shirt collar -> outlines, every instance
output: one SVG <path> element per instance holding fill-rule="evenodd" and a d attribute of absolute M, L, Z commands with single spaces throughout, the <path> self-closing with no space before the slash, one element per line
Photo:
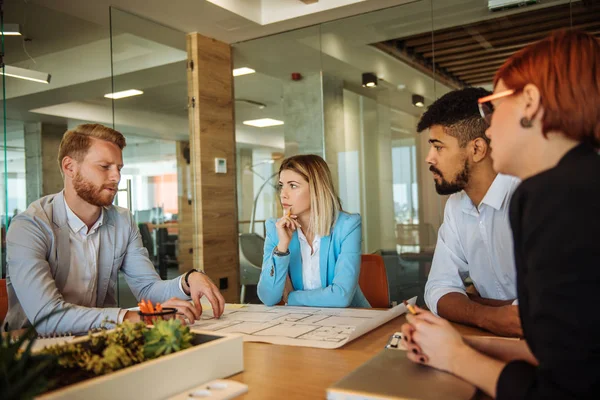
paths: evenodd
<path fill-rule="evenodd" d="M 486 193 L 480 204 L 485 204 L 490 206 L 499 211 L 507 202 L 505 201 L 509 193 L 510 193 L 514 178 L 502 174 L 498 174 L 492 183 L 492 184 Z M 462 194 L 462 211 L 469 213 L 474 212 L 476 208 L 467 194 L 463 190 Z"/>
<path fill-rule="evenodd" d="M 300 240 L 308 244 L 308 242 L 306 238 L 301 229 L 297 229 L 299 241 Z M 321 238 L 319 235 L 315 235 L 314 239 L 313 240 L 313 248 L 315 244 L 318 244 Z"/>
<path fill-rule="evenodd" d="M 497 210 L 500 210 L 506 202 L 504 202 L 510 192 L 513 180 L 511 177 L 499 174 L 498 174 L 494 180 L 492 184 L 488 190 L 481 203 L 486 204 L 492 207 Z"/>
<path fill-rule="evenodd" d="M 85 223 L 71 210 L 67 203 L 65 198 L 65 204 L 67 215 L 67 220 L 68 224 L 72 231 L 76 233 L 80 232 L 83 228 L 87 227 Z M 84 231 L 85 234 L 91 234 L 101 226 L 103 222 L 104 213 L 104 209 L 102 206 L 101 210 L 101 214 L 92 227 L 89 231 Z"/>

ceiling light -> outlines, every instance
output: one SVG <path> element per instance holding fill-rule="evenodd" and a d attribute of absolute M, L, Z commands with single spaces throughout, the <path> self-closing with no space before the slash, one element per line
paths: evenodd
<path fill-rule="evenodd" d="M 412 102 L 413 106 L 420 107 L 424 107 L 424 97 L 420 95 L 414 94 L 412 96 Z"/>
<path fill-rule="evenodd" d="M 282 125 L 285 123 L 282 121 L 269 118 L 262 118 L 264 119 L 259 119 L 253 120 L 243 121 L 243 124 L 256 127 L 266 127 Z"/>
<path fill-rule="evenodd" d="M 234 77 L 239 76 L 255 73 L 256 72 L 254 69 L 246 67 L 242 67 L 233 70 L 233 75 Z"/>
<path fill-rule="evenodd" d="M 130 90 L 126 90 L 118 92 L 106 94 L 103 96 L 106 98 L 115 99 L 119 99 L 134 96 L 143 94 L 144 92 L 140 90 L 134 89 L 128 89 Z"/>
<path fill-rule="evenodd" d="M 3 27 L 2 35 L 11 36 L 21 36 L 20 27 L 18 24 L 4 24 Z"/>
<path fill-rule="evenodd" d="M 241 102 L 254 106 L 258 107 L 259 109 L 263 109 L 267 107 L 267 105 L 263 103 L 256 101 L 248 99 L 235 99 L 236 102 Z"/>
<path fill-rule="evenodd" d="M 372 88 L 377 86 L 378 80 L 377 76 L 373 73 L 363 73 L 362 76 L 362 86 Z"/>
<path fill-rule="evenodd" d="M 27 69 L 11 66 L 6 65 L 0 70 L 0 74 L 3 75 L 31 81 L 48 84 L 50 82 L 51 76 L 50 74 L 42 72 Z"/>

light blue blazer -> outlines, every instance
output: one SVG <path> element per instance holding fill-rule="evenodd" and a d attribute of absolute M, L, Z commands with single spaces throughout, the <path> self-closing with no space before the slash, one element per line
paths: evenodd
<path fill-rule="evenodd" d="M 270 306 L 277 304 L 281 301 L 287 276 L 291 276 L 291 281 L 295 289 L 288 297 L 288 305 L 322 307 L 370 307 L 358 284 L 361 260 L 361 215 L 340 212 L 330 235 L 321 238 L 320 247 L 320 259 L 321 289 L 303 290 L 302 259 L 300 245 L 297 232 L 294 233 L 289 246 L 290 255 L 281 257 L 272 254 L 278 242 L 278 237 L 275 224 L 275 219 L 268 220 L 266 224 L 266 236 L 261 276 L 259 281 L 257 290 L 259 298 L 265 305 Z"/>

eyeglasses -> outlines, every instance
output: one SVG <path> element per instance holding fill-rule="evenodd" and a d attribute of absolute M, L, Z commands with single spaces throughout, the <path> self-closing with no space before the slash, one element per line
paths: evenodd
<path fill-rule="evenodd" d="M 486 122 L 488 126 L 491 125 L 491 121 L 492 115 L 494 111 L 494 107 L 491 100 L 496 100 L 502 98 L 515 94 L 518 90 L 511 89 L 501 92 L 492 94 L 478 99 L 478 105 L 481 116 Z"/>

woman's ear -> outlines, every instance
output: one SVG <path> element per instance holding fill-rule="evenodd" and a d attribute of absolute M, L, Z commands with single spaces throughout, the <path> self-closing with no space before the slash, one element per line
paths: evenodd
<path fill-rule="evenodd" d="M 525 108 L 523 117 L 532 122 L 540 113 L 540 109 L 542 108 L 541 101 L 541 96 L 538 87 L 533 84 L 528 84 L 523 88 L 523 93 Z"/>

